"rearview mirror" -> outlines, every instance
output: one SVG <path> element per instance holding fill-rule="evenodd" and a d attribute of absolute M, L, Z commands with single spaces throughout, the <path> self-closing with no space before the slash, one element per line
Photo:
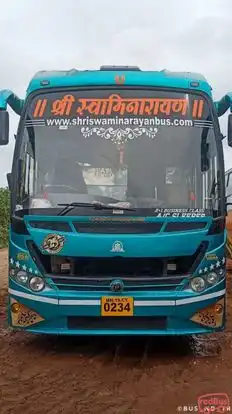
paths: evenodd
<path fill-rule="evenodd" d="M 0 110 L 0 146 L 7 145 L 9 142 L 9 115 L 7 111 L 5 110 Z"/>
<path fill-rule="evenodd" d="M 230 113 L 228 117 L 228 129 L 227 127 L 228 131 L 227 136 L 228 146 L 231 147 L 232 147 L 232 113 Z"/>

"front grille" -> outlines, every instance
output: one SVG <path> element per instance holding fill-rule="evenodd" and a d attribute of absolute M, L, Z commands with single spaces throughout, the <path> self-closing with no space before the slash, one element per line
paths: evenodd
<path fill-rule="evenodd" d="M 84 330 L 144 330 L 162 330 L 166 329 L 167 323 L 167 317 L 104 317 L 89 317 L 69 316 L 67 319 L 68 330 L 73 330 L 79 329 Z"/>
<path fill-rule="evenodd" d="M 157 257 L 149 258 L 97 257 L 71 257 L 43 255 L 32 241 L 28 241 L 28 248 L 34 260 L 43 273 L 49 278 L 53 279 L 56 286 L 61 290 L 91 290 L 96 291 L 109 290 L 110 282 L 115 279 L 119 279 L 123 280 L 126 291 L 133 290 L 173 290 L 178 288 L 183 280 L 189 277 L 201 261 L 208 247 L 208 242 L 203 242 L 192 256 L 180 256 L 168 258 Z"/>
<path fill-rule="evenodd" d="M 30 221 L 29 223 L 31 227 L 39 229 L 51 230 L 54 231 L 67 232 L 71 232 L 72 230 L 67 222 L 57 221 Z"/>
<path fill-rule="evenodd" d="M 190 222 L 186 221 L 182 222 L 175 221 L 177 222 L 171 222 L 167 224 L 164 230 L 166 232 L 178 232 L 195 230 L 199 230 L 203 229 L 207 226 L 207 222 L 194 222 L 196 221 Z"/>
<path fill-rule="evenodd" d="M 71 223 L 64 221 L 54 221 L 30 220 L 29 225 L 35 228 L 56 231 L 69 232 L 73 232 L 71 225 L 72 223 L 77 233 L 104 234 L 156 234 L 162 231 L 165 232 L 181 232 L 186 231 L 201 230 L 207 228 L 207 221 L 179 221 L 177 220 L 169 222 L 155 221 L 149 222 L 141 217 L 139 221 L 135 220 L 132 218 L 123 217 L 117 218 L 107 218 L 103 217 L 102 219 L 91 221 L 74 221 Z M 17 219 L 18 223 L 20 220 Z M 16 224 L 19 226 L 20 223 Z M 22 218 L 21 222 L 23 222 Z"/>
<path fill-rule="evenodd" d="M 149 278 L 144 278 L 133 280 L 126 278 L 122 278 L 124 285 L 124 292 L 135 291 L 167 291 L 174 290 L 187 278 L 183 277 L 172 277 L 170 278 L 151 278 L 147 280 Z M 102 277 L 100 280 L 95 278 L 89 279 L 82 279 L 74 277 L 61 277 L 63 276 L 56 277 L 52 276 L 51 278 L 53 282 L 59 290 L 65 291 L 69 290 L 74 291 L 110 291 L 110 285 L 113 279 L 111 278 L 106 279 Z"/>
<path fill-rule="evenodd" d="M 136 258 L 112 257 L 82 257 L 52 256 L 42 254 L 33 242 L 29 242 L 28 245 L 33 257 L 43 272 L 53 275 L 60 274 L 66 274 L 79 277 L 156 277 L 172 275 L 187 275 L 192 269 L 195 262 L 203 252 L 202 246 L 196 251 L 194 255 L 188 256 L 180 256 L 169 258 L 154 257 Z"/>
<path fill-rule="evenodd" d="M 72 222 L 77 232 L 82 233 L 108 234 L 152 234 L 160 232 L 163 224 L 162 222 L 151 222 L 153 223 L 147 222 L 140 223 L 132 222 L 116 222 L 111 221 L 107 222 L 92 222 L 94 223 Z"/>

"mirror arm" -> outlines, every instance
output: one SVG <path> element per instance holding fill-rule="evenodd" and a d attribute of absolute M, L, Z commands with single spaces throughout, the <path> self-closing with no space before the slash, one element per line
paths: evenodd
<path fill-rule="evenodd" d="M 7 105 L 9 105 L 17 115 L 21 115 L 24 103 L 24 100 L 21 99 L 10 90 L 4 90 L 0 91 L 0 111 L 1 109 L 5 110 L 7 109 Z"/>
<path fill-rule="evenodd" d="M 218 117 L 221 117 L 229 108 L 232 113 L 232 92 L 229 92 L 218 101 L 215 101 L 214 103 Z"/>

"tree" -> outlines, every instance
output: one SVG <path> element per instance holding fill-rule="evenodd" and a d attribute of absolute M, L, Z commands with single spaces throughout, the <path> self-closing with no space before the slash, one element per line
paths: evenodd
<path fill-rule="evenodd" d="M 8 244 L 8 228 L 9 224 L 10 204 L 10 194 L 8 189 L 6 188 L 0 188 L 0 248 L 6 247 Z"/>

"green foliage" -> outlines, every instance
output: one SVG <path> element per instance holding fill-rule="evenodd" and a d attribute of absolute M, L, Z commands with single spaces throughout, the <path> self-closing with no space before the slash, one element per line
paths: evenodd
<path fill-rule="evenodd" d="M 8 189 L 6 188 L 0 188 L 0 248 L 6 247 L 8 244 L 8 228 L 9 224 L 10 206 L 10 194 Z"/>

